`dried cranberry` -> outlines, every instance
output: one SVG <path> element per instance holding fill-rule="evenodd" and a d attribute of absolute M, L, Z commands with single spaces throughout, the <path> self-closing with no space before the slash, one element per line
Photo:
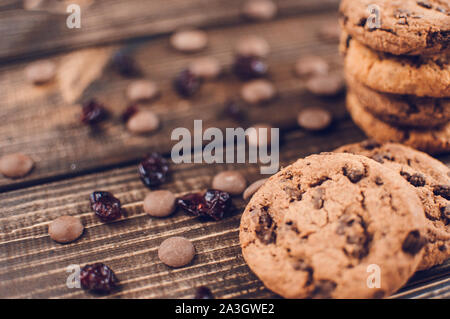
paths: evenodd
<path fill-rule="evenodd" d="M 90 196 L 91 208 L 99 218 L 103 221 L 110 221 L 115 220 L 121 217 L 122 212 L 121 205 L 120 201 L 111 194 L 111 193 L 103 191 L 94 191 Z"/>
<path fill-rule="evenodd" d="M 246 119 L 247 115 L 242 106 L 240 103 L 234 100 L 228 100 L 225 105 L 224 111 L 224 115 L 236 121 L 242 121 Z"/>
<path fill-rule="evenodd" d="M 94 125 L 98 123 L 106 118 L 108 114 L 106 110 L 103 106 L 103 105 L 98 102 L 94 99 L 91 100 L 83 104 L 81 119 L 81 121 L 85 124 Z"/>
<path fill-rule="evenodd" d="M 116 72 L 123 76 L 128 77 L 133 77 L 139 75 L 140 73 L 137 67 L 133 58 L 121 52 L 118 52 L 113 56 L 112 61 L 112 65 Z"/>
<path fill-rule="evenodd" d="M 84 266 L 80 273 L 80 281 L 83 288 L 92 291 L 102 293 L 107 293 L 116 287 L 118 281 L 113 271 L 107 266 L 102 263 L 97 263 L 93 264 Z"/>
<path fill-rule="evenodd" d="M 200 78 L 187 69 L 180 72 L 176 77 L 173 84 L 175 89 L 181 96 L 185 97 L 189 97 L 195 94 L 200 88 L 202 82 Z"/>
<path fill-rule="evenodd" d="M 131 116 L 133 116 L 139 110 L 137 106 L 135 105 L 131 105 L 126 108 L 126 109 L 122 114 L 122 120 L 123 122 L 127 122 Z"/>
<path fill-rule="evenodd" d="M 233 68 L 236 75 L 243 80 L 247 80 L 255 78 L 262 77 L 266 75 L 268 71 L 268 67 L 265 61 L 259 57 L 253 56 L 237 56 L 235 60 L 234 66 Z"/>
<path fill-rule="evenodd" d="M 142 181 L 147 187 L 151 187 L 158 186 L 165 182 L 168 172 L 169 168 L 168 163 L 159 153 L 153 152 L 145 157 L 141 162 L 138 167 L 139 175 Z"/>
<path fill-rule="evenodd" d="M 214 296 L 209 288 L 205 286 L 201 286 L 196 289 L 195 298 L 193 299 L 214 299 Z"/>
<path fill-rule="evenodd" d="M 184 210 L 191 214 L 195 216 L 202 217 L 209 217 L 215 220 L 221 220 L 226 212 L 230 209 L 231 205 L 231 197 L 229 193 L 223 191 L 215 190 L 207 190 L 205 194 L 198 193 L 188 194 L 184 196 L 177 199 L 177 205 Z"/>

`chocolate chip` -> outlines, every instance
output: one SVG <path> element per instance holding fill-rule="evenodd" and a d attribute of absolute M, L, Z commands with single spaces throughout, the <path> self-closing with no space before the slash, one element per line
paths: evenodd
<path fill-rule="evenodd" d="M 448 200 L 450 200 L 450 185 L 435 185 L 433 188 L 433 193 L 437 196 L 441 196 L 444 198 Z"/>
<path fill-rule="evenodd" d="M 428 1 L 417 1 L 417 5 L 418 5 L 425 8 L 430 9 L 432 8 L 431 2 L 430 4 Z"/>
<path fill-rule="evenodd" d="M 426 182 L 425 178 L 422 174 L 416 173 L 414 174 L 412 174 L 409 180 L 409 181 L 413 186 L 418 187 L 422 187 L 424 186 Z"/>
<path fill-rule="evenodd" d="M 183 237 L 172 237 L 163 241 L 158 250 L 158 256 L 161 261 L 165 264 L 172 267 L 181 267 L 186 265 L 191 262 L 195 255 L 195 249 L 192 243 L 187 239 Z"/>
<path fill-rule="evenodd" d="M 377 185 L 379 186 L 384 184 L 384 183 L 381 177 L 377 176 L 375 179 L 375 181 L 376 185 Z"/>
<path fill-rule="evenodd" d="M 296 186 L 298 187 L 294 187 L 288 186 L 284 187 L 283 190 L 289 197 L 290 198 L 290 202 L 303 200 L 302 199 L 302 198 L 304 191 L 303 192 L 300 188 L 300 185 Z"/>
<path fill-rule="evenodd" d="M 332 116 L 330 112 L 322 108 L 313 107 L 315 108 L 308 108 L 304 109 L 298 114 L 297 121 L 299 126 L 307 130 L 313 131 L 317 131 L 326 129 L 330 125 L 332 120 Z"/>
<path fill-rule="evenodd" d="M 313 204 L 314 208 L 316 209 L 320 209 L 323 207 L 324 201 L 325 189 L 321 188 L 317 188 L 312 196 Z"/>
<path fill-rule="evenodd" d="M 334 281 L 328 280 L 318 280 L 315 284 L 314 289 L 311 294 L 312 298 L 320 298 L 318 299 L 330 298 L 332 293 L 335 289 L 337 285 Z"/>
<path fill-rule="evenodd" d="M 402 250 L 407 253 L 413 255 L 417 254 L 427 242 L 427 240 L 423 237 L 421 235 L 419 231 L 415 230 L 410 232 L 405 239 L 402 245 Z"/>
<path fill-rule="evenodd" d="M 360 181 L 364 176 L 365 174 L 363 170 L 352 168 L 350 169 L 346 167 L 343 168 L 343 173 L 352 183 L 356 183 Z"/>
<path fill-rule="evenodd" d="M 268 207 L 263 207 L 260 212 L 260 215 L 258 219 L 258 222 L 255 228 L 255 232 L 257 237 L 263 244 L 267 245 L 276 242 L 276 235 L 275 231 L 277 227 L 276 226 L 272 218 L 267 211 Z"/>
<path fill-rule="evenodd" d="M 179 31 L 175 33 L 171 36 L 170 41 L 172 47 L 179 51 L 184 52 L 194 52 L 202 50 L 206 47 L 208 42 L 208 38 L 205 32 L 198 30 L 193 29 L 191 30 L 187 30 Z"/>
<path fill-rule="evenodd" d="M 160 217 L 164 217 L 168 216 L 172 214 L 175 208 L 175 203 L 176 199 L 175 195 L 171 192 L 167 190 L 158 190 L 148 193 L 143 202 L 143 207 L 145 212 L 151 216 Z"/>
<path fill-rule="evenodd" d="M 71 216 L 61 216 L 56 219 L 50 223 L 48 230 L 49 236 L 55 241 L 61 243 L 66 243 L 74 241 L 82 235 L 84 228 L 79 218 Z"/>
<path fill-rule="evenodd" d="M 238 195 L 244 192 L 247 185 L 247 181 L 241 173 L 236 171 L 225 171 L 216 175 L 213 179 L 212 184 L 212 188 L 215 189 L 227 192 L 232 195 Z"/>

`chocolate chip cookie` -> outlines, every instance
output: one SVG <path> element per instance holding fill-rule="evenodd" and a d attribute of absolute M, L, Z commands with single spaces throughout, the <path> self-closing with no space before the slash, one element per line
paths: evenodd
<path fill-rule="evenodd" d="M 423 208 L 417 195 L 405 179 L 375 161 L 360 155 L 338 153 L 323 153 L 301 159 L 272 176 L 254 195 L 243 213 L 240 228 L 240 240 L 244 258 L 250 267 L 269 289 L 287 298 L 367 298 L 387 296 L 402 286 L 414 272 L 422 257 L 424 223 Z M 378 288 L 369 288 L 368 281 L 372 267 L 380 269 L 380 284 Z"/>
<path fill-rule="evenodd" d="M 425 247 L 423 259 L 419 266 L 419 270 L 426 269 L 443 262 L 450 257 L 450 170 L 446 165 L 424 153 L 403 145 L 393 143 L 379 144 L 372 140 L 369 140 L 359 143 L 342 146 L 334 151 L 357 154 L 366 156 L 392 169 L 407 180 L 414 188 L 422 202 L 424 208 L 426 220 L 426 234 L 428 242 Z"/>
<path fill-rule="evenodd" d="M 440 99 L 436 98 L 421 98 L 410 95 L 400 95 L 378 92 L 373 90 L 361 83 L 355 80 L 353 76 L 347 74 L 347 84 L 358 98 L 363 106 L 372 114 L 381 120 L 390 124 L 398 126 L 406 126 L 422 128 L 429 128 L 444 125 L 450 121 L 450 98 L 444 98 Z"/>
<path fill-rule="evenodd" d="M 450 49 L 450 3 L 446 0 L 342 0 L 339 13 L 341 27 L 354 38 L 375 50 L 391 53 L 397 55 L 412 55 L 435 54 L 446 52 Z M 376 5 L 377 13 L 368 11 L 371 5 Z M 373 23 L 378 15 L 380 24 Z"/>
<path fill-rule="evenodd" d="M 450 152 L 450 123 L 439 127 L 429 129 L 407 128 L 396 127 L 380 120 L 364 109 L 357 97 L 352 91 L 348 91 L 347 96 L 347 107 L 354 122 L 370 137 L 381 143 L 388 142 L 398 142 L 431 154 L 438 154 Z"/>
<path fill-rule="evenodd" d="M 360 43 L 352 39 L 346 42 L 345 67 L 346 74 L 353 76 L 356 80 L 377 91 L 398 94 L 407 94 L 421 97 L 425 96 L 442 98 L 443 97 L 450 97 L 450 60 L 449 55 L 444 54 L 429 57 L 419 56 L 410 57 L 404 56 L 399 57 L 371 50 Z"/>

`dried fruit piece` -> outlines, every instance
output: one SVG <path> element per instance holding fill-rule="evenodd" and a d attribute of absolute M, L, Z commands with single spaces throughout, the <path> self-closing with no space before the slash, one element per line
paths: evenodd
<path fill-rule="evenodd" d="M 266 75 L 268 71 L 268 66 L 264 60 L 258 57 L 254 56 L 237 56 L 234 64 L 233 69 L 236 75 L 243 80 L 247 80 L 255 78 L 262 77 Z"/>
<path fill-rule="evenodd" d="M 177 199 L 177 205 L 184 210 L 191 214 L 195 216 L 202 217 L 209 217 L 215 220 L 221 220 L 224 216 L 226 212 L 230 209 L 231 205 L 231 197 L 229 193 L 223 191 L 215 190 L 207 190 L 205 194 L 198 193 L 188 194 L 184 196 Z"/>
<path fill-rule="evenodd" d="M 196 75 L 192 72 L 187 69 L 180 72 L 176 77 L 173 84 L 176 91 L 183 97 L 190 97 L 194 95 L 200 88 L 202 83 L 201 78 Z"/>
<path fill-rule="evenodd" d="M 84 124 L 93 125 L 94 125 L 100 122 L 106 118 L 108 114 L 106 110 L 103 105 L 98 102 L 94 99 L 92 99 L 84 104 L 83 103 L 82 111 L 81 120 Z"/>
<path fill-rule="evenodd" d="M 148 187 L 153 187 L 158 186 L 165 182 L 169 169 L 168 163 L 159 153 L 153 152 L 145 157 L 141 162 L 138 167 L 139 175 L 143 183 Z"/>
<path fill-rule="evenodd" d="M 122 213 L 121 205 L 120 201 L 109 192 L 101 191 L 94 191 L 90 196 L 91 208 L 100 219 L 105 222 L 115 220 L 121 217 Z"/>
<path fill-rule="evenodd" d="M 83 288 L 92 291 L 100 293 L 107 293 L 116 287 L 118 281 L 113 271 L 109 267 L 102 263 L 97 263 L 84 266 L 80 273 L 80 281 Z"/>

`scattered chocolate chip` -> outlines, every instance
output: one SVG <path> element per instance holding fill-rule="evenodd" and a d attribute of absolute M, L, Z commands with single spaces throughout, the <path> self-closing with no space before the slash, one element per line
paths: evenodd
<path fill-rule="evenodd" d="M 250 198 L 253 194 L 257 192 L 260 187 L 267 181 L 267 178 L 263 179 L 261 179 L 256 181 L 250 185 L 246 188 L 243 194 L 243 199 L 246 200 Z"/>
<path fill-rule="evenodd" d="M 160 124 L 160 121 L 157 115 L 153 112 L 149 110 L 140 110 L 131 115 L 126 124 L 128 131 L 138 134 L 150 133 L 158 129 Z"/>
<path fill-rule="evenodd" d="M 80 282 L 82 287 L 87 290 L 99 293 L 108 293 L 116 287 L 118 282 L 117 278 L 114 273 L 109 267 L 102 263 L 94 263 L 96 264 L 87 265 L 83 267 L 80 273 Z"/>
<path fill-rule="evenodd" d="M 212 188 L 219 190 L 224 191 L 232 195 L 238 195 L 242 193 L 245 189 L 247 185 L 247 181 L 242 174 L 236 171 L 225 171 L 216 175 L 213 179 L 212 184 Z"/>
<path fill-rule="evenodd" d="M 97 124 L 105 119 L 108 115 L 108 113 L 102 104 L 101 104 L 94 99 L 92 99 L 83 104 L 81 118 L 82 123 L 90 125 L 94 125 Z"/>
<path fill-rule="evenodd" d="M 423 187 L 426 183 L 425 177 L 421 174 L 418 173 L 410 174 L 404 171 L 401 171 L 400 174 L 402 176 L 412 185 L 416 187 Z"/>
<path fill-rule="evenodd" d="M 166 217 L 172 214 L 175 208 L 176 197 L 173 193 L 167 190 L 157 190 L 151 192 L 147 194 L 143 202 L 143 207 L 145 212 L 151 216 L 158 217 Z"/>
<path fill-rule="evenodd" d="M 433 193 L 437 196 L 441 196 L 444 198 L 448 200 L 450 200 L 450 185 L 435 185 L 433 188 Z"/>
<path fill-rule="evenodd" d="M 258 36 L 250 35 L 239 39 L 235 49 L 237 56 L 245 56 L 266 57 L 270 51 L 270 47 L 268 43 L 264 38 Z"/>
<path fill-rule="evenodd" d="M 244 16 L 250 19 L 255 20 L 270 20 L 276 15 L 277 11 L 277 7 L 275 3 L 270 0 L 247 0 L 244 5 L 242 12 Z"/>
<path fill-rule="evenodd" d="M 310 108 L 306 108 L 300 111 L 297 118 L 297 121 L 300 127 L 310 131 L 319 131 L 328 128 L 332 121 L 332 117 L 331 113 L 327 110 L 322 108 L 316 107 L 312 107 Z"/>
<path fill-rule="evenodd" d="M 49 60 L 40 60 L 42 61 L 37 61 L 30 64 L 25 68 L 25 76 L 28 82 L 38 85 L 46 83 L 50 81 L 55 77 L 56 73 L 56 67 L 55 63 Z"/>
<path fill-rule="evenodd" d="M 193 73 L 188 69 L 182 71 L 178 74 L 174 80 L 173 84 L 175 89 L 180 96 L 187 98 L 192 96 L 200 90 L 202 82 L 200 77 L 199 77 Z"/>
<path fill-rule="evenodd" d="M 0 157 L 0 174 L 6 177 L 11 178 L 20 178 L 25 176 L 30 173 L 34 166 L 34 162 L 32 158 L 28 156 L 21 153 L 15 153 L 11 154 L 7 154 Z"/>
<path fill-rule="evenodd" d="M 206 80 L 211 79 L 217 78 L 221 72 L 221 66 L 218 60 L 212 57 L 204 57 L 195 59 L 191 62 L 188 69 L 195 75 L 202 79 Z"/>
<path fill-rule="evenodd" d="M 155 98 L 159 95 L 159 89 L 156 83 L 152 81 L 146 80 L 135 80 L 128 85 L 126 93 L 128 99 L 133 102 L 143 101 L 147 101 L 151 100 Z"/>
<path fill-rule="evenodd" d="M 94 191 L 90 196 L 90 201 L 92 209 L 95 213 L 102 221 L 106 222 L 115 220 L 121 217 L 122 213 L 121 205 L 120 200 L 113 196 L 110 192 L 100 191 Z"/>
<path fill-rule="evenodd" d="M 341 75 L 333 74 L 327 75 L 317 75 L 309 79 L 306 83 L 306 88 L 312 93 L 319 96 L 334 96 L 342 92 L 344 88 L 344 81 Z"/>
<path fill-rule="evenodd" d="M 257 237 L 263 244 L 267 245 L 276 242 L 276 233 L 275 231 L 277 227 L 272 218 L 268 212 L 266 207 L 263 207 L 260 211 L 260 216 L 259 214 L 258 222 L 255 228 L 255 232 Z"/>
<path fill-rule="evenodd" d="M 175 33 L 171 36 L 170 41 L 172 47 L 179 51 L 184 52 L 196 52 L 201 50 L 205 48 L 208 43 L 208 39 L 207 35 L 204 31 L 192 29 L 193 30 L 187 30 L 179 31 Z"/>
<path fill-rule="evenodd" d="M 265 76 L 268 72 L 268 66 L 264 60 L 259 57 L 251 56 L 236 56 L 235 61 L 233 66 L 233 70 L 236 75 L 243 80 L 248 80 Z"/>
<path fill-rule="evenodd" d="M 141 73 L 140 72 L 137 67 L 133 58 L 130 56 L 122 52 L 116 52 L 112 58 L 112 66 L 115 71 L 119 74 L 125 77 L 132 77 L 137 76 Z"/>
<path fill-rule="evenodd" d="M 205 194 L 198 193 L 188 194 L 177 199 L 177 205 L 184 210 L 189 213 L 195 216 L 202 217 L 209 217 L 215 220 L 221 220 L 231 207 L 231 196 L 227 192 L 216 190 L 207 190 Z"/>
<path fill-rule="evenodd" d="M 260 104 L 265 103 L 273 99 L 276 95 L 276 89 L 273 84 L 269 81 L 262 79 L 254 80 L 244 84 L 241 89 L 241 96 L 244 101 L 250 104 Z"/>
<path fill-rule="evenodd" d="M 348 178 L 352 183 L 356 183 L 360 181 L 364 176 L 365 175 L 364 171 L 363 171 L 359 169 L 343 167 L 343 172 L 344 176 L 348 177 Z"/>
<path fill-rule="evenodd" d="M 172 237 L 163 241 L 160 246 L 158 250 L 158 256 L 161 261 L 165 264 L 171 267 L 181 267 L 186 265 L 191 262 L 195 255 L 195 249 L 193 244 L 187 239 L 183 237 Z"/>
<path fill-rule="evenodd" d="M 50 237 L 55 241 L 59 243 L 68 243 L 74 241 L 82 235 L 84 228 L 79 218 L 71 216 L 61 216 L 49 223 L 48 232 Z"/>
<path fill-rule="evenodd" d="M 144 185 L 150 188 L 158 186 L 165 182 L 169 171 L 169 166 L 167 160 L 162 157 L 159 153 L 153 152 L 145 157 L 141 162 L 138 167 L 139 176 Z"/>
<path fill-rule="evenodd" d="M 327 61 L 321 57 L 317 56 L 306 56 L 298 59 L 295 65 L 295 72 L 298 76 L 302 77 L 309 76 L 324 75 L 328 74 L 329 70 L 329 65 Z"/>
<path fill-rule="evenodd" d="M 402 245 L 402 250 L 407 253 L 413 255 L 417 254 L 427 242 L 426 238 L 422 237 L 419 231 L 415 230 L 410 232 L 405 239 Z"/>
<path fill-rule="evenodd" d="M 196 289 L 194 300 L 195 299 L 214 299 L 214 296 L 209 288 L 205 286 L 201 286 Z"/>

